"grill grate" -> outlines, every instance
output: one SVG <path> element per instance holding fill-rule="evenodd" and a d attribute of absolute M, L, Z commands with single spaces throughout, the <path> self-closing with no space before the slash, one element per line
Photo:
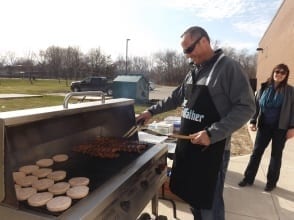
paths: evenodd
<path fill-rule="evenodd" d="M 106 182 L 112 177 L 119 173 L 128 165 L 144 152 L 152 146 L 151 144 L 140 143 L 141 144 L 145 144 L 146 148 L 140 154 L 137 152 L 120 152 L 120 156 L 116 158 L 108 159 L 110 158 L 99 158 L 73 151 L 69 154 L 69 158 L 67 161 L 59 163 L 54 163 L 52 167 L 53 170 L 65 170 L 67 173 L 66 179 L 62 180 L 67 182 L 70 178 L 82 176 L 90 178 L 89 189 L 89 194 L 100 186 Z M 33 210 L 31 211 L 41 212 L 49 215 L 58 216 L 64 212 L 51 212 L 46 209 L 46 207 L 33 207 L 28 204 L 26 200 L 20 203 L 20 209 Z M 80 201 L 81 200 L 72 200 L 72 204 L 71 207 Z M 136 142 L 128 142 L 133 144 Z"/>

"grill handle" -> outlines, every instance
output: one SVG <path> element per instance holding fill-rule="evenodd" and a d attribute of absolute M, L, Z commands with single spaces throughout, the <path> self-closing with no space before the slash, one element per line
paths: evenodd
<path fill-rule="evenodd" d="M 101 91 L 85 91 L 83 92 L 72 92 L 67 94 L 64 99 L 63 106 L 66 110 L 68 107 L 68 103 L 71 97 L 76 96 L 90 96 L 88 95 L 94 96 L 92 95 L 99 96 L 99 94 L 102 98 L 102 103 L 105 103 L 105 94 Z"/>

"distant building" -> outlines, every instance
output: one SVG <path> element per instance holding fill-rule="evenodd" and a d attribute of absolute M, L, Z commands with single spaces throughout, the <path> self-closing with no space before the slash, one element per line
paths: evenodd
<path fill-rule="evenodd" d="M 294 0 L 284 0 L 273 19 L 263 36 L 259 43 L 259 47 L 257 49 L 258 53 L 257 68 L 257 74 L 258 88 L 260 85 L 260 83 L 265 81 L 271 73 L 272 69 L 275 65 L 280 63 L 284 63 L 288 65 L 290 70 L 289 80 L 289 84 L 294 85 Z"/>

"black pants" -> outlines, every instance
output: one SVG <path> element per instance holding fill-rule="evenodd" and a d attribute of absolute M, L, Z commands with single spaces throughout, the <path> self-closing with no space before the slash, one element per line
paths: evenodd
<path fill-rule="evenodd" d="M 286 130 L 277 129 L 276 126 L 264 126 L 258 129 L 257 132 L 253 152 L 250 158 L 249 163 L 245 171 L 245 180 L 249 183 L 253 183 L 259 167 L 262 156 L 267 146 L 269 145 L 270 141 L 272 141 L 271 157 L 270 162 L 268 169 L 267 176 L 267 185 L 275 186 L 279 178 L 281 165 L 282 155 L 286 140 Z"/>

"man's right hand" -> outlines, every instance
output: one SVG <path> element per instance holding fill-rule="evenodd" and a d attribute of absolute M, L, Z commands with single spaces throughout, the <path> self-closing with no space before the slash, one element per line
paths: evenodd
<path fill-rule="evenodd" d="M 147 110 L 143 112 L 138 116 L 136 118 L 136 122 L 143 120 L 144 122 L 144 124 L 148 122 L 148 121 L 152 116 L 152 114 L 148 111 Z"/>

